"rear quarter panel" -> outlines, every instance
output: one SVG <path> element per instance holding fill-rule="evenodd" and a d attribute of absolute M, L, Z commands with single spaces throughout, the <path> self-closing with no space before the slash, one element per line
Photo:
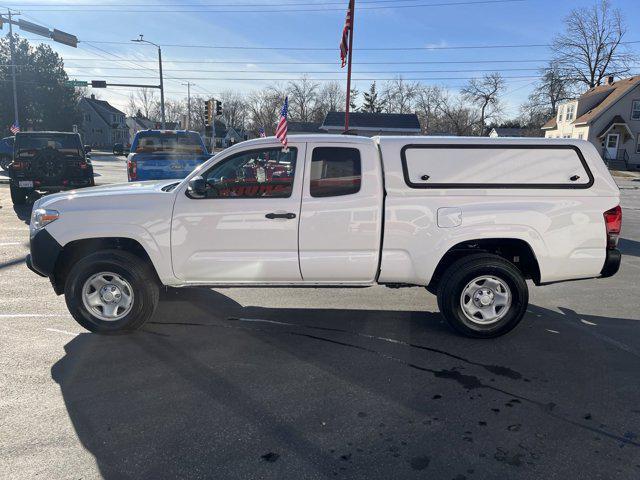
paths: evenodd
<path fill-rule="evenodd" d="M 384 165 L 387 197 L 385 207 L 385 229 L 379 282 L 404 282 L 427 286 L 440 259 L 453 245 L 470 240 L 497 238 L 510 238 L 524 240 L 530 245 L 539 263 L 542 283 L 598 276 L 605 262 L 606 240 L 603 212 L 619 204 L 619 192 L 616 185 L 594 147 L 588 142 L 577 141 L 565 142 L 579 147 L 594 177 L 593 185 L 585 189 L 570 189 L 444 188 L 420 189 L 408 187 L 404 177 L 400 153 L 402 147 L 408 143 L 426 142 L 447 144 L 458 142 L 498 144 L 494 139 L 434 139 L 380 138 L 379 142 Z M 444 229 L 438 226 L 438 211 L 441 207 L 457 209 L 461 212 L 461 225 Z M 548 144 L 549 140 L 523 139 L 519 140 L 500 140 L 500 143 Z"/>

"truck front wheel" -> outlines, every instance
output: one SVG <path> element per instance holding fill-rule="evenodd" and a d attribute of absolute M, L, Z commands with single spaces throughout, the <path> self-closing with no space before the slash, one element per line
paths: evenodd
<path fill-rule="evenodd" d="M 439 309 L 451 326 L 462 335 L 477 338 L 494 338 L 509 332 L 520 322 L 526 311 L 528 303 L 528 290 L 525 279 L 519 269 L 510 262 L 496 255 L 484 254 L 474 254 L 458 260 L 449 266 L 439 282 L 437 296 Z"/>
<path fill-rule="evenodd" d="M 23 205 L 26 203 L 28 190 L 20 188 L 12 183 L 10 185 L 10 194 L 13 205 Z"/>
<path fill-rule="evenodd" d="M 65 284 L 65 298 L 69 311 L 77 322 L 89 331 L 105 334 L 116 334 L 135 330 L 144 324 L 153 314 L 157 306 L 159 295 L 159 287 L 151 267 L 144 261 L 131 253 L 120 250 L 105 250 L 88 255 L 74 264 L 67 277 Z"/>

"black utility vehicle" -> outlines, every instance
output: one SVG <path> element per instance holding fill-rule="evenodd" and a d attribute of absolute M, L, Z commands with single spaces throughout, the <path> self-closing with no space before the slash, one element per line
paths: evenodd
<path fill-rule="evenodd" d="M 90 186 L 94 186 L 93 169 L 90 159 L 86 155 L 79 134 L 64 132 L 19 132 L 15 137 L 13 161 L 9 167 L 11 197 L 14 204 L 24 204 L 28 195 L 35 191 L 42 192 L 54 192 Z"/>

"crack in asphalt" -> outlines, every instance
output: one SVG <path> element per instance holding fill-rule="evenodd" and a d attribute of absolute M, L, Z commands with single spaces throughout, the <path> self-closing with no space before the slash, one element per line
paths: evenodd
<path fill-rule="evenodd" d="M 455 381 L 464 388 L 469 390 L 482 388 L 521 400 L 537 407 L 545 414 L 560 421 L 568 423 L 578 428 L 599 434 L 624 444 L 640 447 L 640 442 L 635 441 L 629 435 L 621 436 L 570 419 L 553 412 L 556 404 L 552 402 L 546 403 L 487 384 L 474 375 L 465 375 L 454 369 L 449 370 L 445 369 L 437 370 L 411 363 L 389 354 L 380 352 L 374 349 L 350 343 L 309 334 L 286 330 L 269 330 L 262 328 L 233 326 L 221 324 L 212 324 L 192 322 L 187 323 L 179 322 L 148 322 L 149 324 L 162 325 L 195 326 L 222 328 L 271 334 L 276 333 L 290 335 L 325 342 L 359 350 L 379 356 L 414 369 L 432 374 L 436 378 Z M 397 340 L 352 332 L 346 330 L 318 327 L 271 321 L 263 321 L 266 323 L 303 328 L 327 330 L 391 342 L 406 346 L 427 350 L 485 368 L 484 364 L 466 360 L 462 357 L 440 350 L 413 344 Z M 244 321 L 260 322 L 260 319 L 247 319 Z M 242 319 L 234 318 L 229 318 L 230 321 L 242 321 Z M 154 333 L 145 330 L 143 332 Z M 506 376 L 511 379 L 516 378 Z"/>

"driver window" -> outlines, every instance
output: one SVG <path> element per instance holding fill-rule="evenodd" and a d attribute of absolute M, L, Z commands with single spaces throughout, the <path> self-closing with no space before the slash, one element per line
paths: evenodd
<path fill-rule="evenodd" d="M 270 148 L 262 150 L 254 150 L 240 153 L 224 160 L 201 175 L 206 183 L 206 198 L 257 198 L 261 197 L 276 198 L 289 198 L 292 192 L 295 172 L 297 152 L 297 148 L 290 148 L 287 152 L 283 152 L 281 148 Z"/>

